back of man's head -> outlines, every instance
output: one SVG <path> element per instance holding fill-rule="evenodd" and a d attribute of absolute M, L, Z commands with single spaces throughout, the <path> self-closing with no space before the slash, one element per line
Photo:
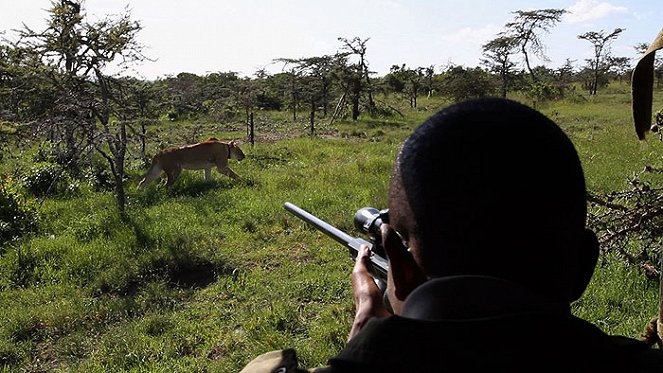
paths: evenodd
<path fill-rule="evenodd" d="M 559 300 L 570 301 L 580 295 L 573 288 L 579 271 L 591 270 L 582 262 L 586 208 L 584 176 L 578 156 L 571 141 L 555 123 L 540 113 L 524 105 L 504 99 L 491 98 L 467 101 L 444 109 L 420 125 L 402 147 L 398 160 L 398 170 L 416 225 L 416 235 L 421 245 L 420 254 L 424 271 L 431 277 L 468 274 L 486 275 L 508 279 L 543 292 Z"/>

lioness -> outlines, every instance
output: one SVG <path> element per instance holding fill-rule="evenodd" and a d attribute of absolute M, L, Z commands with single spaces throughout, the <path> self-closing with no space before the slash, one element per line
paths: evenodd
<path fill-rule="evenodd" d="M 154 156 L 150 168 L 138 185 L 139 190 L 154 180 L 158 178 L 163 170 L 167 176 L 167 181 L 166 186 L 171 187 L 180 174 L 183 169 L 205 169 L 205 179 L 210 181 L 211 173 L 211 168 L 215 166 L 219 172 L 228 176 L 234 179 L 239 176 L 228 167 L 228 159 L 232 158 L 238 160 L 242 160 L 245 156 L 234 140 L 229 142 L 221 141 L 212 137 L 202 142 L 185 146 L 168 148 L 161 151 Z"/>

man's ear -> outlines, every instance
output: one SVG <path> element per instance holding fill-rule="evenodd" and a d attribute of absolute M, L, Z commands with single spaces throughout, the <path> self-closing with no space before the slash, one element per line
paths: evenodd
<path fill-rule="evenodd" d="M 397 299 L 402 301 L 416 288 L 424 282 L 426 278 L 414 259 L 412 255 L 404 245 L 401 238 L 392 227 L 387 224 L 383 224 L 382 228 L 382 240 L 389 262 L 389 271 L 392 278 L 394 288 L 393 290 Z"/>
<path fill-rule="evenodd" d="M 572 290 L 572 301 L 579 299 L 588 285 L 592 277 L 598 260 L 599 250 L 599 243 L 595 233 L 591 230 L 585 229 L 582 237 L 580 249 L 578 251 L 578 265 L 579 267 L 576 276 L 576 280 Z"/>

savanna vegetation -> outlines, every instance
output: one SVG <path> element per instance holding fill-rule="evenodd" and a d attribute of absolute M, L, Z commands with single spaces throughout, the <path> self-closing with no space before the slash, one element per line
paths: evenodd
<path fill-rule="evenodd" d="M 77 1 L 53 1 L 45 30 L 22 29 L 17 41 L 0 43 L 0 370 L 5 371 L 237 371 L 259 353 L 289 347 L 297 348 L 303 366 L 321 365 L 344 345 L 353 315 L 349 277 L 352 263 L 345 249 L 284 211 L 283 202 L 290 201 L 356 236 L 351 219 L 361 206 L 385 207 L 389 175 L 398 147 L 415 126 L 432 113 L 458 100 L 499 94 L 534 106 L 560 124 L 577 146 L 589 184 L 590 222 L 602 238 L 603 254 L 590 288 L 573 307 L 574 313 L 595 323 L 607 332 L 637 337 L 658 308 L 658 274 L 643 270 L 658 261 L 661 244 L 661 161 L 663 145 L 655 135 L 638 142 L 631 125 L 629 73 L 602 44 L 603 53 L 579 69 L 570 62 L 557 69 L 531 66 L 529 55 L 543 52 L 537 33 L 551 30 L 563 12 L 552 10 L 516 12 L 504 32 L 484 46 L 485 62 L 482 67 L 394 65 L 389 74 L 377 76 L 369 71 L 370 39 L 341 38 L 335 55 L 304 58 L 277 58 L 285 72 L 272 75 L 259 70 L 254 77 L 242 77 L 231 71 L 200 76 L 184 73 L 151 82 L 107 73 L 110 64 L 119 59 L 127 63 L 145 59 L 135 37 L 142 27 L 127 14 L 90 23 Z M 213 172 L 213 181 L 205 181 L 201 171 L 185 171 L 171 190 L 155 184 L 137 192 L 136 186 L 152 155 L 166 146 L 196 142 L 211 137 L 242 140 L 246 159 L 229 163 L 241 177 L 237 181 Z M 608 42 L 619 35 L 585 34 L 582 39 Z M 654 107 L 663 107 L 663 91 L 655 89 Z M 628 226 L 633 218 L 639 218 L 637 227 Z M 253 139 L 246 123 L 253 122 Z"/>

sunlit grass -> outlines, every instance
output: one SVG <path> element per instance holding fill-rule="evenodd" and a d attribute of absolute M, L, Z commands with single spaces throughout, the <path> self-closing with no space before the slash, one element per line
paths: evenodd
<path fill-rule="evenodd" d="M 2 248 L 0 260 L 0 365 L 8 370 L 123 371 L 204 371 L 237 372 L 250 359 L 268 350 L 295 347 L 304 366 L 311 367 L 323 364 L 344 345 L 352 317 L 352 298 L 349 279 L 352 263 L 345 249 L 285 211 L 282 203 L 290 201 L 356 236 L 351 219 L 360 207 L 386 207 L 389 174 L 400 143 L 420 121 L 447 104 L 444 100 L 421 98 L 418 110 L 397 106 L 406 115 L 321 125 L 321 134 L 310 138 L 303 122 L 288 129 L 286 113 L 271 117 L 264 112 L 256 119 L 262 134 L 273 132 L 278 135 L 250 146 L 242 144 L 247 157 L 241 162 L 230 160 L 230 165 L 242 178 L 233 181 L 213 170 L 213 181 L 205 182 L 202 171 L 185 171 L 171 191 L 156 183 L 141 191 L 134 190 L 143 167 L 131 168 L 127 184 L 129 223 L 123 223 L 115 211 L 113 195 L 82 185 L 78 195 L 61 198 L 46 198 L 40 208 L 39 232 Z M 648 143 L 638 142 L 631 128 L 629 100 L 623 93 L 580 101 L 549 103 L 540 109 L 559 123 L 576 143 L 591 189 L 605 191 L 625 187 L 625 179 L 648 163 L 660 162 L 663 149 L 653 136 Z M 647 321 L 656 313 L 658 289 L 635 268 L 628 267 L 615 258 L 609 258 L 605 267 L 599 267 L 587 293 L 574 306 L 575 313 L 596 323 L 605 331 L 637 337 Z M 226 125 L 190 123 L 168 123 L 150 129 L 149 155 L 165 144 L 179 142 L 195 132 L 198 137 L 241 138 L 246 134 L 240 124 Z"/>

